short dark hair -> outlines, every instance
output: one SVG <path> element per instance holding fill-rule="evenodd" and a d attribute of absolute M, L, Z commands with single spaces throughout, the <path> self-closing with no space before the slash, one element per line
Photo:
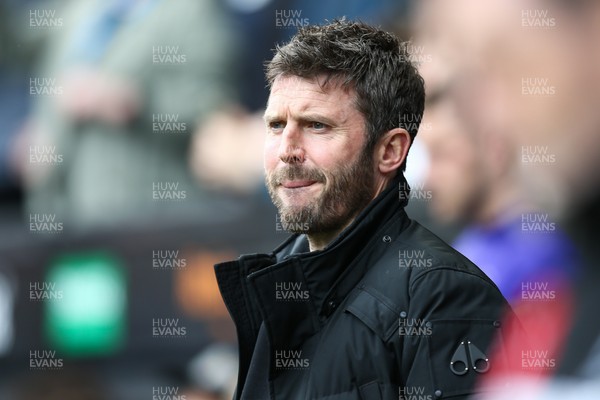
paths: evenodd
<path fill-rule="evenodd" d="M 349 21 L 342 19 L 322 25 L 303 26 L 286 45 L 276 47 L 274 57 L 266 65 L 266 77 L 270 87 L 278 76 L 287 75 L 312 78 L 322 74 L 327 76 L 325 84 L 332 79 L 341 82 L 342 86 L 353 88 L 356 93 L 356 107 L 365 117 L 368 137 L 366 148 L 370 152 L 379 138 L 386 132 L 397 127 L 405 128 L 409 133 L 412 142 L 416 136 L 423 114 L 425 94 L 424 83 L 411 59 L 409 51 L 410 42 L 402 42 L 392 34 L 358 21 Z M 405 169 L 406 159 L 400 169 Z"/>

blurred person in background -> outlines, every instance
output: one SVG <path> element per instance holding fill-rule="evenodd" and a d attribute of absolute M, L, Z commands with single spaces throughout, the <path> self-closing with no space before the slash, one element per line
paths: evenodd
<path fill-rule="evenodd" d="M 446 68 L 439 81 L 448 82 L 449 97 L 467 122 L 476 126 L 496 126 L 515 143 L 515 151 L 526 160 L 533 155 L 550 161 L 520 166 L 519 177 L 522 191 L 564 226 L 583 257 L 584 269 L 582 278 L 575 291 L 575 308 L 562 318 L 560 329 L 569 331 L 559 353 L 531 353 L 532 348 L 521 350 L 519 368 L 508 373 L 521 381 L 493 398 L 588 399 L 597 398 L 600 387 L 600 322 L 597 315 L 600 255 L 598 245 L 600 182 L 598 178 L 600 139 L 600 51 L 597 40 L 600 35 L 600 3 L 593 1 L 502 1 L 482 2 L 465 0 L 455 2 L 429 1 L 421 9 L 421 37 L 435 43 L 440 61 Z M 529 330 L 532 341 L 546 343 L 549 335 L 553 335 L 552 328 L 539 323 L 537 329 Z M 549 381 L 537 379 L 529 374 L 530 361 L 535 361 L 532 369 L 547 369 L 555 378 Z M 523 323 L 531 328 L 537 324 L 533 315 Z"/>
<path fill-rule="evenodd" d="M 543 215 L 522 192 L 519 182 L 519 159 L 516 146 L 506 134 L 490 124 L 477 127 L 466 127 L 454 102 L 448 99 L 447 82 L 440 83 L 432 76 L 432 85 L 426 85 L 428 93 L 423 123 L 430 128 L 422 131 L 421 138 L 428 148 L 430 162 L 426 187 L 432 191 L 430 206 L 435 217 L 442 223 L 460 223 L 466 227 L 451 245 L 479 266 L 498 286 L 514 307 L 523 301 L 523 285 L 543 279 L 548 280 L 553 290 L 563 291 L 570 295 L 577 259 L 575 249 L 564 233 L 554 225 L 549 226 L 529 221 Z M 433 67 L 444 67 L 437 63 L 431 63 L 422 71 L 425 81 L 434 73 Z"/>
<path fill-rule="evenodd" d="M 192 176 L 187 163 L 191 136 L 197 123 L 232 100 L 233 33 L 225 14 L 216 1 L 113 0 L 107 1 L 64 1 L 56 10 L 64 25 L 48 33 L 46 51 L 31 79 L 31 90 L 36 102 L 25 135 L 20 142 L 28 213 L 52 214 L 68 226 L 88 228 L 111 227 L 124 221 L 147 223 L 149 219 L 202 217 L 203 210 L 211 209 L 209 198 Z M 41 10 L 34 20 L 42 22 L 49 19 Z"/>
<path fill-rule="evenodd" d="M 526 196 L 520 182 L 521 169 L 530 165 L 523 165 L 522 152 L 517 140 L 507 132 L 519 123 L 516 115 L 496 115 L 504 110 L 498 104 L 493 80 L 482 62 L 482 55 L 496 58 L 492 44 L 498 31 L 511 24 L 511 18 L 520 23 L 517 3 L 505 4 L 506 12 L 496 16 L 487 5 L 467 1 L 451 4 L 433 0 L 421 6 L 418 22 L 419 43 L 433 54 L 434 61 L 422 65 L 428 98 L 424 121 L 432 127 L 422 137 L 430 149 L 431 164 L 427 185 L 433 190 L 431 203 L 434 214 L 442 221 L 458 220 L 467 226 L 454 242 L 454 246 L 482 268 L 499 287 L 510 302 L 524 329 L 533 338 L 533 342 L 524 342 L 520 335 L 515 334 L 515 357 L 520 358 L 520 348 L 548 352 L 548 359 L 557 359 L 561 353 L 572 311 L 573 284 L 576 276 L 577 252 L 555 222 Z M 548 374 L 552 369 L 532 368 L 527 371 L 536 374 Z M 458 49 L 475 49 L 462 52 Z"/>

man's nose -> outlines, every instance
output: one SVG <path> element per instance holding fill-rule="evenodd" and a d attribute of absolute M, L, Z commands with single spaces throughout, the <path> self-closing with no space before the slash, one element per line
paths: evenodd
<path fill-rule="evenodd" d="M 305 152 L 301 138 L 301 133 L 298 127 L 288 124 L 282 134 L 279 152 L 279 156 L 280 160 L 287 164 L 302 164 L 305 160 Z"/>

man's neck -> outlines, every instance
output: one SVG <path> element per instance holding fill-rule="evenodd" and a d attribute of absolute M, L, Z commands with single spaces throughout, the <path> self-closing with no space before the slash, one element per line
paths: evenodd
<path fill-rule="evenodd" d="M 352 218 L 349 222 L 340 229 L 334 230 L 335 231 L 321 232 L 312 234 L 308 234 L 307 237 L 309 244 L 310 252 L 324 249 L 327 245 L 333 241 L 341 232 L 353 222 L 355 218 Z"/>
<path fill-rule="evenodd" d="M 504 185 L 497 188 L 489 193 L 486 201 L 479 210 L 476 215 L 476 222 L 481 225 L 486 226 L 494 225 L 506 219 L 511 219 L 516 215 L 530 211 L 530 206 L 522 197 L 519 191 L 516 187 L 509 185 Z"/>

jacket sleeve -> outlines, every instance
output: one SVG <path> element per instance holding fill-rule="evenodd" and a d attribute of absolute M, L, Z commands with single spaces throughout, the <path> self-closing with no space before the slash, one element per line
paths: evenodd
<path fill-rule="evenodd" d="M 496 286 L 483 276 L 470 271 L 440 267 L 424 272 L 415 277 L 409 287 L 410 300 L 408 310 L 401 312 L 399 322 L 399 343 L 397 356 L 400 366 L 402 387 L 399 394 L 420 393 L 429 394 L 431 399 L 446 398 L 466 398 L 474 392 L 478 379 L 489 373 L 493 368 L 496 360 L 489 358 L 491 343 L 500 333 L 504 313 L 512 311 Z"/>

